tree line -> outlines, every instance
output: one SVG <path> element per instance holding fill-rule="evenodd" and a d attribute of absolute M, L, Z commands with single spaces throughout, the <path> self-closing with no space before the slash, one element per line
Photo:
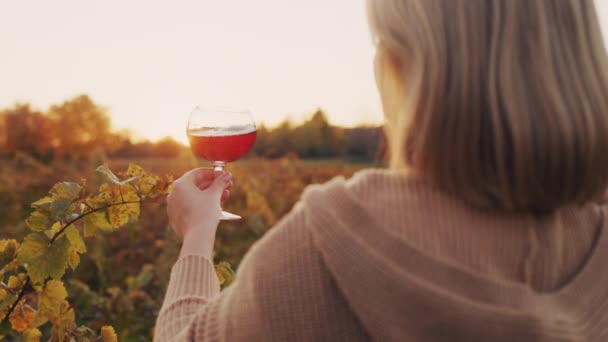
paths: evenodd
<path fill-rule="evenodd" d="M 135 141 L 128 131 L 113 131 L 108 110 L 93 101 L 88 95 L 78 95 L 59 104 L 52 105 L 45 111 L 33 109 L 28 103 L 17 104 L 12 107 L 0 110 L 0 155 L 9 156 L 19 153 L 24 153 L 44 162 L 50 162 L 57 159 L 88 159 L 101 154 L 111 158 L 175 158 L 185 151 L 186 147 L 169 137 L 156 141 Z M 258 136 L 252 154 L 267 158 L 277 158 L 289 155 L 295 155 L 304 159 L 339 158 L 360 161 L 378 161 L 384 148 L 382 129 L 378 127 L 366 127 L 344 128 L 331 125 L 323 111 L 319 109 L 306 121 L 298 125 L 286 121 L 274 128 L 269 128 L 262 125 L 258 127 Z"/>

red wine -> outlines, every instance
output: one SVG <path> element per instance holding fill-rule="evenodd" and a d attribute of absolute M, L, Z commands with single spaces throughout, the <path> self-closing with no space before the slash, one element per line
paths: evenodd
<path fill-rule="evenodd" d="M 247 126 L 245 127 L 209 128 L 194 130 L 188 132 L 191 148 L 195 155 L 206 160 L 213 162 L 222 162 L 226 163 L 238 160 L 244 157 L 254 145 L 257 135 L 255 127 Z"/>

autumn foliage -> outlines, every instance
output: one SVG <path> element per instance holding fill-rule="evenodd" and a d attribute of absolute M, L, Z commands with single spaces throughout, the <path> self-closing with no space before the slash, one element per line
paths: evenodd
<path fill-rule="evenodd" d="M 129 131 L 122 130 L 118 131 L 114 130 L 107 109 L 96 103 L 88 95 L 80 95 L 58 104 L 52 105 L 45 111 L 32 108 L 29 104 L 17 104 L 10 108 L 0 109 L 0 156 L 5 155 L 25 154 L 47 163 L 56 160 L 78 160 L 94 158 L 101 155 L 113 158 L 175 158 L 189 151 L 186 147 L 169 137 L 153 142 L 145 140 L 135 142 Z M 382 128 L 374 126 L 364 126 L 352 128 L 342 128 L 331 124 L 326 113 L 319 109 L 312 113 L 308 119 L 298 124 L 287 120 L 275 127 L 270 128 L 260 124 L 257 133 L 257 141 L 251 153 L 260 157 L 275 159 L 291 155 L 295 155 L 303 159 L 317 159 L 340 158 L 348 160 L 372 162 L 379 159 L 384 145 Z"/>
<path fill-rule="evenodd" d="M 4 320 L 0 331 L 7 340 L 47 340 L 52 336 L 71 336 L 78 340 L 100 338 L 103 326 L 112 325 L 120 341 L 148 341 L 152 338 L 155 319 L 163 299 L 171 268 L 179 253 L 179 241 L 167 227 L 167 220 L 161 195 L 171 178 L 154 176 L 146 172 L 145 177 L 129 180 L 142 170 L 126 161 L 107 160 L 112 169 L 128 171 L 113 177 L 106 166 L 94 173 L 95 164 L 53 164 L 49 170 L 35 163 L 14 160 L 0 164 L 0 229 L 3 239 L 0 243 L 0 263 L 5 266 L 0 275 L 0 307 L 4 317 L 23 289 L 23 298 L 11 314 L 12 320 Z M 218 277 L 225 288 L 235 276 L 231 268 L 237 268 L 243 256 L 253 243 L 258 239 L 290 210 L 308 184 L 324 182 L 337 175 L 349 176 L 361 167 L 337 162 L 305 162 L 291 157 L 277 160 L 253 159 L 238 162 L 228 168 L 235 178 L 231 199 L 225 205 L 225 209 L 243 215 L 243 221 L 222 222 L 217 233 L 214 258 Z M 177 177 L 198 164 L 195 160 L 186 158 L 170 160 L 141 160 L 142 165 L 155 174 L 170 174 Z M 52 250 L 60 256 L 54 261 L 35 257 L 36 253 L 23 253 L 21 249 L 26 244 L 40 247 L 42 252 Z M 46 315 L 50 320 L 37 327 L 45 314 L 38 315 L 42 298 L 49 298 L 50 306 L 60 308 Z M 31 265 L 18 262 L 19 254 L 26 260 L 34 260 L 34 278 L 41 284 L 27 284 Z M 134 195 L 142 196 L 138 206 L 126 203 L 95 211 L 91 209 L 130 199 L 136 200 Z M 89 214 L 67 227 L 67 222 L 85 213 Z M 144 194 L 160 194 L 155 199 Z M 48 242 L 57 235 L 51 247 Z M 59 214 L 57 210 L 66 210 L 64 215 Z M 66 227 L 63 233 L 58 234 L 61 227 Z M 126 222 L 120 229 L 114 228 Z"/>
<path fill-rule="evenodd" d="M 113 132 L 105 110 L 84 94 L 38 112 L 26 104 L 0 111 L 0 334 L 6 341 L 103 341 L 150 341 L 153 337 L 155 320 L 161 305 L 172 266 L 178 256 L 180 243 L 168 227 L 163 201 L 173 178 L 200 164 L 185 147 L 170 139 L 154 142 L 133 142 L 127 132 Z M 218 278 L 223 287 L 229 286 L 243 256 L 254 242 L 291 210 L 307 184 L 324 182 L 337 175 L 349 176 L 375 159 L 379 131 L 375 128 L 344 129 L 330 125 L 320 110 L 299 126 L 286 123 L 274 128 L 259 127 L 259 140 L 249 158 L 228 166 L 235 179 L 230 200 L 224 204 L 226 210 L 243 216 L 243 220 L 221 223 L 217 233 L 214 256 Z M 364 164 L 315 158 L 332 158 L 348 156 Z M 83 133 L 75 137 L 61 137 L 70 134 L 70 128 Z M 80 127 L 83 119 L 96 123 Z M 131 164 L 134 160 L 146 169 Z M 308 162 L 298 157 L 314 158 Z M 115 174 L 109 169 L 125 171 Z"/>
<path fill-rule="evenodd" d="M 41 336 L 40 327 L 51 325 L 51 341 L 73 340 L 78 341 L 88 341 L 96 337 L 95 332 L 87 327 L 76 325 L 74 308 L 66 299 L 68 295 L 62 279 L 67 269 L 76 270 L 80 262 L 80 255 L 88 251 L 83 238 L 94 237 L 98 231 L 112 232 L 139 218 L 141 205 L 157 200 L 168 193 L 172 179 L 147 174 L 141 167 L 131 164 L 121 180 L 105 164 L 96 170 L 108 179 L 93 193 L 87 193 L 81 184 L 69 182 L 58 182 L 46 196 L 32 204 L 33 211 L 25 222 L 31 231 L 20 244 L 14 240 L 0 240 L 0 268 L 4 278 L 8 277 L 8 282 L 0 284 L 0 317 L 3 323 L 3 334 L 13 332 L 22 333 L 25 340 L 38 340 Z M 116 341 L 116 335 L 112 327 L 105 327 L 100 331 L 104 341 Z"/>

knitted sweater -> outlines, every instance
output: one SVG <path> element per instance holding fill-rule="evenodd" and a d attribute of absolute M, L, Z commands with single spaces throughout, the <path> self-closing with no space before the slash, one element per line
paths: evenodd
<path fill-rule="evenodd" d="M 543 217 L 476 210 L 425 182 L 402 173 L 384 170 L 369 170 L 358 173 L 348 181 L 338 177 L 328 183 L 309 187 L 293 210 L 252 247 L 240 265 L 235 283 L 221 293 L 212 263 L 203 256 L 184 255 L 173 267 L 167 293 L 157 321 L 155 340 L 160 341 L 506 341 L 608 341 L 608 235 L 605 231 L 604 204 L 600 202 L 562 209 Z"/>

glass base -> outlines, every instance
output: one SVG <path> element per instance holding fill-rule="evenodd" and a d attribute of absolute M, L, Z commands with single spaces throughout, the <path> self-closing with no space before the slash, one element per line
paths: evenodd
<path fill-rule="evenodd" d="M 226 221 L 241 220 L 241 216 L 237 215 L 224 211 L 221 212 L 220 220 Z M 224 162 L 217 162 L 217 161 L 213 163 L 213 168 L 214 172 L 219 173 L 225 172 L 224 171 L 224 167 L 225 169 L 226 163 Z"/>
<path fill-rule="evenodd" d="M 221 212 L 220 220 L 229 221 L 242 219 L 241 216 L 240 216 L 224 211 Z"/>

